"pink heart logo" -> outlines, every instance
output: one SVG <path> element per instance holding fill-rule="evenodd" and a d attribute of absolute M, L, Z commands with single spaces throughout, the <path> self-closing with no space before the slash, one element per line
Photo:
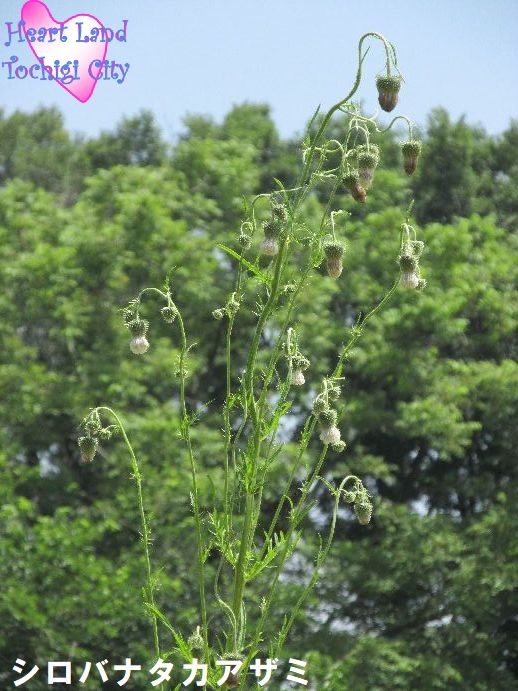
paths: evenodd
<path fill-rule="evenodd" d="M 30 0 L 22 6 L 21 17 L 25 22 L 24 30 L 27 42 L 43 69 L 62 87 L 83 104 L 91 97 L 102 69 L 108 46 L 108 42 L 86 42 L 78 40 L 78 36 L 85 37 L 89 35 L 92 28 L 103 29 L 101 22 L 90 14 L 75 15 L 60 23 L 54 19 L 46 5 L 38 0 Z"/>

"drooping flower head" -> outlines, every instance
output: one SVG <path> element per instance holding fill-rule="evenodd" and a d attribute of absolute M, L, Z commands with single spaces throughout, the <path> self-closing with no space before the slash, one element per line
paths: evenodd
<path fill-rule="evenodd" d="M 345 250 L 343 244 L 335 241 L 328 241 L 324 243 L 323 248 L 326 258 L 326 266 L 329 277 L 337 278 L 341 275 L 343 268 L 342 258 Z"/>
<path fill-rule="evenodd" d="M 358 170 L 353 170 L 348 172 L 343 176 L 342 180 L 346 188 L 351 194 L 354 199 L 360 203 L 364 203 L 366 199 L 367 194 L 365 189 L 360 183 L 360 178 Z"/>
<path fill-rule="evenodd" d="M 373 143 L 369 145 L 363 145 L 357 149 L 357 157 L 359 177 L 360 184 L 367 190 L 371 186 L 374 176 L 375 170 L 379 163 L 379 147 Z"/>
<path fill-rule="evenodd" d="M 403 158 L 403 162 L 405 173 L 408 175 L 412 175 L 417 168 L 418 161 L 422 148 L 422 143 L 418 140 L 412 140 L 401 143 L 401 147 Z"/>
<path fill-rule="evenodd" d="M 98 441 L 96 438 L 89 436 L 83 436 L 78 439 L 78 444 L 80 449 L 82 460 L 86 462 L 91 462 L 94 458 L 96 454 L 98 447 Z"/>
<path fill-rule="evenodd" d="M 378 101 L 381 108 L 386 112 L 391 112 L 396 106 L 398 101 L 398 97 L 401 85 L 401 79 L 399 76 L 387 75 L 379 75 L 376 79 L 376 84 L 378 91 Z"/>

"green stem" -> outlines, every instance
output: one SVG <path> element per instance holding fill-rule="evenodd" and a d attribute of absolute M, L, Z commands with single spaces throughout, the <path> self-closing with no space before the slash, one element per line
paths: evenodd
<path fill-rule="evenodd" d="M 353 479 L 356 483 L 362 484 L 358 476 L 350 475 L 343 479 L 335 493 L 335 501 L 329 533 L 324 549 L 319 554 L 311 578 L 299 597 L 294 607 L 292 608 L 289 619 L 283 627 L 282 632 L 277 642 L 276 652 L 281 649 L 300 609 L 307 596 L 316 585 L 321 568 L 325 561 L 330 550 L 333 541 L 338 511 L 340 497 L 345 484 Z"/>
<path fill-rule="evenodd" d="M 152 609 L 151 613 L 153 625 L 153 632 L 156 657 L 160 659 L 160 649 L 158 631 L 157 618 L 155 613 L 154 588 L 152 580 L 152 575 L 149 549 L 150 537 L 150 531 L 145 511 L 143 497 L 141 475 L 137 459 L 126 432 L 123 424 L 115 412 L 110 408 L 106 406 L 102 406 L 95 409 L 98 411 L 105 411 L 111 415 L 116 421 L 130 454 L 133 477 L 135 481 L 137 488 L 138 503 L 141 521 L 142 539 L 144 546 L 144 550 L 147 580 L 146 590 L 148 599 Z"/>
<path fill-rule="evenodd" d="M 185 330 L 183 320 L 179 309 L 177 316 L 180 328 L 181 336 L 181 347 L 179 364 L 180 376 L 180 400 L 182 416 L 182 425 L 184 428 L 184 439 L 186 443 L 191 471 L 192 483 L 192 499 L 193 511 L 197 536 L 197 546 L 199 577 L 199 593 L 205 658 L 209 659 L 209 654 L 207 620 L 207 613 L 205 593 L 205 577 L 201 519 L 199 504 L 196 467 L 192 448 L 186 403 L 185 386 L 185 373 L 184 368 L 187 349 L 187 343 Z"/>
<path fill-rule="evenodd" d="M 248 355 L 244 383 L 244 395 L 249 402 L 253 423 L 253 431 L 252 452 L 250 461 L 252 465 L 251 476 L 247 481 L 244 522 L 234 580 L 233 603 L 232 607 L 236 621 L 239 621 L 243 598 L 247 555 L 252 534 L 250 529 L 253 521 L 255 506 L 254 496 L 257 467 L 257 461 L 259 457 L 261 441 L 260 419 L 257 413 L 257 408 L 254 393 L 254 380 L 255 364 L 260 337 L 267 319 L 271 312 L 277 298 L 282 271 L 284 264 L 287 234 L 281 240 L 274 273 L 271 290 L 268 300 L 260 315 Z"/>

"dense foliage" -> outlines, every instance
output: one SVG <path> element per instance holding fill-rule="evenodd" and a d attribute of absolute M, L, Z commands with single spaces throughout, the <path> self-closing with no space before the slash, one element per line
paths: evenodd
<path fill-rule="evenodd" d="M 189 356 L 188 401 L 201 417 L 193 430 L 203 498 L 221 490 L 221 438 L 211 423 L 224 398 L 224 328 L 210 316 L 231 291 L 230 260 L 214 249 L 217 241 L 235 247 L 244 198 L 270 187 L 273 176 L 290 185 L 300 153 L 294 143 L 280 140 L 265 106 L 246 105 L 234 108 L 220 125 L 205 117 L 189 117 L 183 137 L 172 147 L 164 143 L 150 113 L 124 120 L 116 130 L 92 140 L 72 140 L 54 109 L 0 119 L 0 227 L 2 342 L 0 357 L 0 516 L 0 682 L 11 686 L 13 661 L 19 656 L 43 668 L 51 659 L 96 660 L 152 659 L 151 628 L 139 596 L 144 577 L 137 510 L 127 454 L 117 441 L 107 443 L 91 466 L 80 462 L 76 427 L 90 406 L 110 402 L 125 418 L 143 466 L 145 495 L 152 510 L 153 554 L 161 609 L 188 636 L 198 623 L 187 456 L 178 435 L 179 409 L 174 374 L 178 344 L 172 344 L 165 325 L 154 327 L 152 348 L 143 360 L 131 356 L 118 309 L 145 285 L 160 285 L 169 271 L 194 347 Z M 518 520 L 516 508 L 517 304 L 518 124 L 495 139 L 438 109 L 430 116 L 419 171 L 411 182 L 402 171 L 394 138 L 382 135 L 383 158 L 366 206 L 339 225 L 347 246 L 342 277 L 334 282 L 319 269 L 298 305 L 300 339 L 311 358 L 313 383 L 333 368 L 331 357 L 360 314 L 374 305 L 395 279 L 399 227 L 411 196 L 427 247 L 421 263 L 429 287 L 422 293 L 397 292 L 347 360 L 340 423 L 347 453 L 331 455 L 324 469 L 327 480 L 339 480 L 348 470 L 363 476 L 376 501 L 372 525 L 358 526 L 348 508 L 340 513 L 336 540 L 317 590 L 288 642 L 292 656 L 309 659 L 308 676 L 319 689 L 364 691 L 378 689 L 511 689 L 518 678 L 516 571 Z M 304 553 L 292 563 L 276 606 L 279 620 L 290 607 L 311 566 Z M 332 499 L 324 492 L 307 520 L 317 543 L 329 520 Z M 295 447 L 301 416 L 313 400 L 307 389 L 295 401 L 285 445 Z M 323 202 L 317 195 L 306 202 L 307 223 L 316 218 Z M 236 359 L 241 360 L 239 328 L 244 342 L 246 324 L 236 325 Z M 281 486 L 288 469 L 275 465 L 274 476 Z M 343 193 L 336 205 L 351 210 L 354 203 Z M 29 688 L 47 689 L 46 677 L 38 677 Z"/>

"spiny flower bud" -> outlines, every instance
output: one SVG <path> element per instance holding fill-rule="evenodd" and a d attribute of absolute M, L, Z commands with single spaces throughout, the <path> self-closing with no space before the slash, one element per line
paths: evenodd
<path fill-rule="evenodd" d="M 90 417 L 84 424 L 84 426 L 90 436 L 95 436 L 101 431 L 102 427 L 98 418 L 96 417 Z"/>
<path fill-rule="evenodd" d="M 332 450 L 337 453 L 340 453 L 344 451 L 346 447 L 346 445 L 345 441 L 341 440 L 340 441 L 336 443 L 331 445 L 332 446 Z"/>
<path fill-rule="evenodd" d="M 360 184 L 359 177 L 359 173 L 356 169 L 356 171 L 351 171 L 344 175 L 343 182 L 346 188 L 351 194 L 355 200 L 361 203 L 365 202 L 367 194 L 365 188 Z"/>
<path fill-rule="evenodd" d="M 418 261 L 411 253 L 406 252 L 401 254 L 398 258 L 398 263 L 402 272 L 413 273 L 416 269 L 418 265 Z"/>
<path fill-rule="evenodd" d="M 296 285 L 292 283 L 288 283 L 283 286 L 282 291 L 285 295 L 292 294 L 296 291 Z"/>
<path fill-rule="evenodd" d="M 284 204 L 272 203 L 272 214 L 273 218 L 281 222 L 285 222 L 288 218 L 288 212 Z"/>
<path fill-rule="evenodd" d="M 275 219 L 271 219 L 263 222 L 263 228 L 264 234 L 266 238 L 274 238 L 278 237 L 280 230 L 279 224 Z"/>
<path fill-rule="evenodd" d="M 130 306 L 123 309 L 122 312 L 124 322 L 126 325 L 135 318 L 135 308 L 134 306 Z"/>
<path fill-rule="evenodd" d="M 368 189 L 372 183 L 374 175 L 374 172 L 379 162 L 379 158 L 378 147 L 371 146 L 369 149 L 365 148 L 358 153 L 357 157 L 359 173 L 359 181 L 365 189 Z"/>
<path fill-rule="evenodd" d="M 267 237 L 263 241 L 261 244 L 261 252 L 265 255 L 269 256 L 273 256 L 277 255 L 279 248 L 278 244 L 276 239 Z"/>
<path fill-rule="evenodd" d="M 127 327 L 132 335 L 136 337 L 142 337 L 146 335 L 150 323 L 137 317 L 126 324 Z"/>
<path fill-rule="evenodd" d="M 236 293 L 232 293 L 232 294 L 226 305 L 226 312 L 229 317 L 235 315 L 239 309 L 240 303 L 236 296 Z"/>
<path fill-rule="evenodd" d="M 344 253 L 344 246 L 340 243 L 331 241 L 324 244 L 323 249 L 326 256 L 326 267 L 328 275 L 333 278 L 337 278 L 341 275 L 343 268 L 342 257 Z"/>
<path fill-rule="evenodd" d="M 169 323 L 173 323 L 177 315 L 178 311 L 176 307 L 172 305 L 167 305 L 161 309 L 161 313 L 163 318 L 165 322 Z"/>
<path fill-rule="evenodd" d="M 130 342 L 130 349 L 132 353 L 139 355 L 144 354 L 149 348 L 149 342 L 145 336 L 135 336 Z"/>
<path fill-rule="evenodd" d="M 416 170 L 418 161 L 422 148 L 422 143 L 418 140 L 413 140 L 401 143 L 401 147 L 403 158 L 404 169 L 407 175 L 412 175 Z"/>
<path fill-rule="evenodd" d="M 329 241 L 323 244 L 323 249 L 327 259 L 342 259 L 344 252 L 344 247 L 341 243 L 333 241 Z"/>
<path fill-rule="evenodd" d="M 89 436 L 83 436 L 78 439 L 78 444 L 80 449 L 82 460 L 86 462 L 90 462 L 94 459 L 98 446 L 98 441 L 96 438 Z"/>
<path fill-rule="evenodd" d="M 343 492 L 344 498 L 344 500 L 349 503 L 353 503 L 356 501 L 358 494 L 356 491 L 352 490 L 346 490 Z"/>
<path fill-rule="evenodd" d="M 241 232 L 238 238 L 238 241 L 241 247 L 245 249 L 249 248 L 251 244 L 251 237 L 247 234 L 243 232 Z"/>
<path fill-rule="evenodd" d="M 319 439 L 325 444 L 329 444 L 334 445 L 340 443 L 340 430 L 336 427 L 337 417 L 337 412 L 333 409 L 326 407 L 318 416 L 320 431 Z"/>
<path fill-rule="evenodd" d="M 337 401 L 341 394 L 341 387 L 337 385 L 331 384 L 330 384 L 328 388 L 328 399 L 331 401 Z"/>
<path fill-rule="evenodd" d="M 212 315 L 216 320 L 222 320 L 225 315 L 225 309 L 221 308 L 220 308 L 213 310 Z"/>
<path fill-rule="evenodd" d="M 99 431 L 99 439 L 102 441 L 107 441 L 111 439 L 112 435 L 112 430 L 109 428 L 104 428 Z"/>
<path fill-rule="evenodd" d="M 381 75 L 376 78 L 376 84 L 378 91 L 378 101 L 381 108 L 387 112 L 391 112 L 397 104 L 399 91 L 401 86 L 401 78 L 397 76 L 385 75 Z"/>
<path fill-rule="evenodd" d="M 317 417 L 326 410 L 328 406 L 327 405 L 326 401 L 322 397 L 318 397 L 314 400 L 313 404 L 312 409 L 313 414 L 317 416 Z"/>
<path fill-rule="evenodd" d="M 419 277 L 413 272 L 402 272 L 401 274 L 399 283 L 402 288 L 409 289 L 414 289 L 418 287 L 419 283 Z"/>
<path fill-rule="evenodd" d="M 188 639 L 188 645 L 192 651 L 199 650 L 203 650 L 204 646 L 204 642 L 202 637 L 200 633 L 200 629 L 199 625 L 196 629 L 196 631 L 191 634 Z"/>
<path fill-rule="evenodd" d="M 322 427 L 331 427 L 336 425 L 337 419 L 337 412 L 332 409 L 327 407 L 319 413 L 318 418 L 320 423 Z"/>
<path fill-rule="evenodd" d="M 368 499 L 364 498 L 354 504 L 354 510 L 357 517 L 358 521 L 361 525 L 366 525 L 370 522 L 373 508 L 371 503 Z"/>
<path fill-rule="evenodd" d="M 293 356 L 292 361 L 294 369 L 299 369 L 303 371 L 308 369 L 310 365 L 310 360 L 303 355 L 299 352 Z"/>

